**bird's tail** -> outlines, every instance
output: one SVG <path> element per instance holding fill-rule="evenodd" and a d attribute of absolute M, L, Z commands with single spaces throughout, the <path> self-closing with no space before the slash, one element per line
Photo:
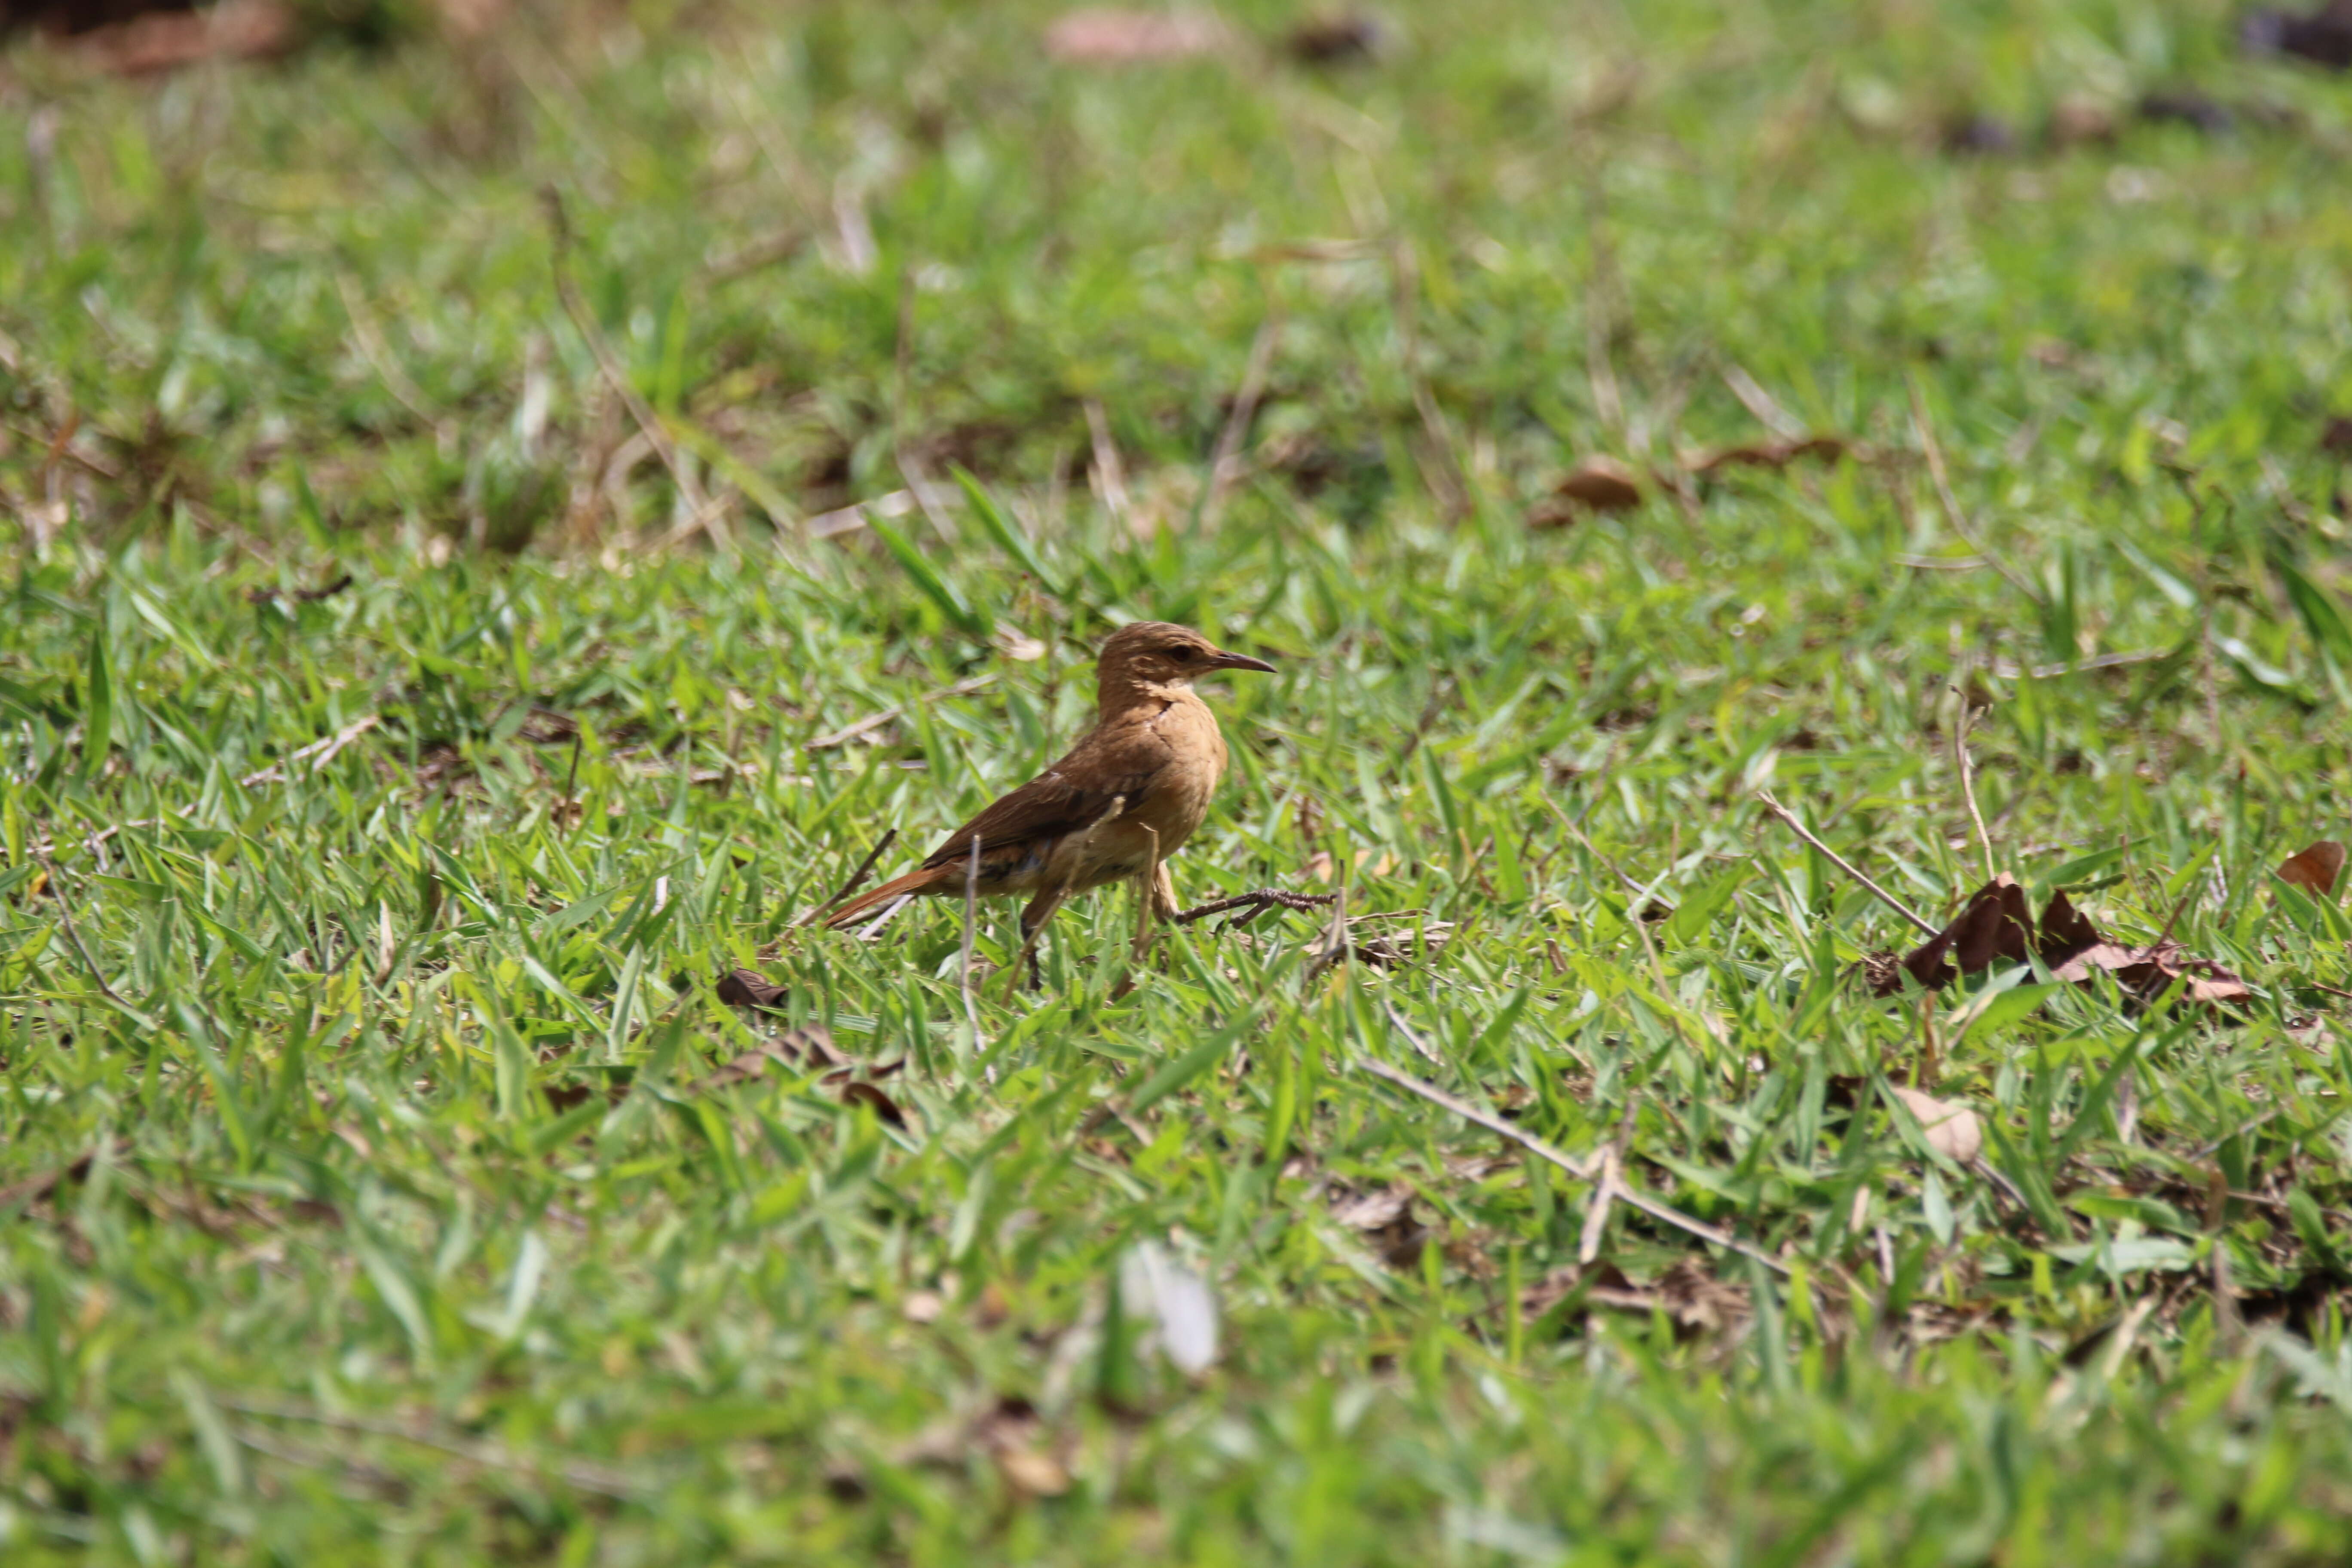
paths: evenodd
<path fill-rule="evenodd" d="M 952 868 L 922 868 L 890 879 L 856 898 L 826 916 L 824 922 L 829 929 L 837 929 L 855 922 L 866 912 L 895 899 L 934 891 L 952 880 L 959 880 Z"/>

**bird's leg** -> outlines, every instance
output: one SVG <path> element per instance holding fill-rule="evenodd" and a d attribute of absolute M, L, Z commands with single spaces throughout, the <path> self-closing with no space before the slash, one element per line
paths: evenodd
<path fill-rule="evenodd" d="M 1139 967 L 1148 957 L 1151 944 L 1154 914 L 1160 913 L 1163 896 L 1169 910 L 1173 909 L 1172 890 L 1163 894 L 1163 886 L 1172 889 L 1165 864 L 1160 858 L 1158 832 L 1147 825 L 1142 827 L 1150 840 L 1151 852 L 1148 869 L 1137 879 L 1138 908 L 1137 928 L 1132 949 L 1132 962 Z"/>
<path fill-rule="evenodd" d="M 1174 920 L 1180 912 L 1169 864 L 1163 860 L 1157 865 L 1150 889 L 1154 914 L 1161 920 Z"/>
<path fill-rule="evenodd" d="M 1009 971 L 1007 1001 L 1020 983 L 1019 978 L 1025 963 L 1032 989 L 1042 984 L 1034 951 L 1044 927 L 1068 896 L 1067 884 L 1063 882 L 1040 892 L 1024 908 L 1020 921 L 1024 938 L 1023 943 Z"/>
<path fill-rule="evenodd" d="M 1246 924 L 1270 908 L 1303 910 L 1329 906 L 1337 901 L 1337 894 L 1302 894 L 1269 887 L 1213 901 L 1193 908 L 1171 913 L 1169 918 L 1177 924 L 1190 924 L 1208 917 L 1235 910 L 1246 909 L 1248 912 L 1230 923 L 1234 929 Z"/>

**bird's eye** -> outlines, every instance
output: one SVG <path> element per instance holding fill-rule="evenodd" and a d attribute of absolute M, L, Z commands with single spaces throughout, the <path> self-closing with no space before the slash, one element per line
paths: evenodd
<path fill-rule="evenodd" d="M 1185 646 L 1175 648 L 1172 652 L 1172 657 L 1180 662 L 1189 662 L 1194 658 L 1196 651 L 1192 647 Z"/>

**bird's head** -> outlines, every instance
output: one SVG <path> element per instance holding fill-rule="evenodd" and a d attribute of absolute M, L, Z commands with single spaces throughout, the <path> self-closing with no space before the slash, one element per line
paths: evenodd
<path fill-rule="evenodd" d="M 1104 643 L 1097 659 L 1098 689 L 1104 706 L 1112 707 L 1129 695 L 1154 687 L 1185 689 L 1198 677 L 1224 669 L 1244 669 L 1272 673 L 1276 667 L 1261 659 L 1221 650 L 1195 630 L 1167 623 L 1143 622 L 1121 627 Z"/>

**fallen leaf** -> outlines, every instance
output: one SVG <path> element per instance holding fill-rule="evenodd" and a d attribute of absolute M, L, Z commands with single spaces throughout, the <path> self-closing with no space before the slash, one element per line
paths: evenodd
<path fill-rule="evenodd" d="M 2332 895 L 2347 858 L 2346 846 L 2341 841 L 2319 840 L 2290 858 L 2279 867 L 2278 875 L 2284 881 L 2305 889 L 2315 898 L 2327 899 Z"/>
<path fill-rule="evenodd" d="M 946 1309 L 944 1299 L 936 1291 L 919 1289 L 909 1293 L 902 1302 L 901 1314 L 905 1321 L 919 1325 L 929 1325 L 940 1320 Z"/>
<path fill-rule="evenodd" d="M 2141 98 L 2135 109 L 2139 119 L 2146 122 L 2183 124 L 2207 135 L 2225 134 L 2234 128 L 2237 116 L 2229 107 L 2205 94 L 2192 90 L 2151 91 Z"/>
<path fill-rule="evenodd" d="M 1154 12 L 1109 8 L 1088 8 L 1067 13 L 1047 26 L 1044 42 L 1048 58 L 1062 63 L 1108 65 L 1163 61 L 1209 54 L 1222 47 L 1228 37 L 1224 26 L 1214 14 L 1204 11 Z"/>
<path fill-rule="evenodd" d="M 1312 18 L 1293 28 L 1285 41 L 1286 52 L 1294 59 L 1307 65 L 1323 66 L 1354 63 L 1371 58 L 1385 44 L 1382 27 L 1375 18 L 1362 14 L 1343 13 Z"/>
<path fill-rule="evenodd" d="M 1638 507 L 1643 497 L 1639 475 L 1628 464 L 1608 456 L 1593 455 L 1585 458 L 1554 486 L 1550 502 L 1594 511 L 1617 511 Z M 1553 519 L 1547 516 L 1542 507 L 1529 521 L 1539 526 L 1556 526 L 1567 518 Z"/>
<path fill-rule="evenodd" d="M 595 1086 L 585 1083 L 558 1083 L 543 1086 L 542 1092 L 551 1110 L 560 1115 L 589 1101 L 599 1092 Z M 609 1103 L 617 1103 L 627 1096 L 626 1087 L 616 1082 L 606 1086 L 604 1090 Z"/>
<path fill-rule="evenodd" d="M 2060 147 L 2107 143 L 2115 139 L 2117 129 L 2115 112 L 2108 105 L 2094 98 L 2074 96 L 2062 99 L 2052 110 L 2048 125 L 2049 139 Z"/>
<path fill-rule="evenodd" d="M 902 1129 L 908 1124 L 905 1113 L 887 1093 L 874 1084 L 862 1080 L 853 1080 L 840 1086 L 840 1094 L 845 1104 L 867 1106 L 872 1109 L 879 1119 Z"/>
<path fill-rule="evenodd" d="M 316 603 L 332 597 L 352 586 L 355 579 L 352 574 L 346 573 L 316 589 L 285 590 L 271 586 L 257 586 L 247 590 L 245 596 L 248 603 L 258 605 L 279 602 L 299 603 Z"/>
<path fill-rule="evenodd" d="M 2352 8 L 2340 0 L 2330 0 L 2316 11 L 2302 16 L 2278 11 L 2259 11 L 2249 14 L 2242 20 L 2239 36 L 2242 47 L 2247 53 L 2284 55 L 2339 71 L 2352 66 Z"/>
<path fill-rule="evenodd" d="M 1349 943 L 1349 955 L 1356 961 L 1376 968 L 1394 968 L 1435 956 L 1449 941 L 1454 922 L 1428 921 L 1421 925 L 1417 933 L 1408 932 L 1397 936 L 1379 935 Z"/>
<path fill-rule="evenodd" d="M 988 1453 L 1011 1488 L 1029 1497 L 1055 1497 L 1068 1491 L 1072 1480 L 1065 1465 L 1040 1444 L 1045 1431 L 1034 1405 L 1019 1395 L 1002 1395 L 961 1434 L 943 1433 L 935 1441 L 949 1459 L 958 1457 L 957 1450 L 975 1447 Z"/>
<path fill-rule="evenodd" d="M 1008 1484 L 1022 1494 L 1037 1498 L 1059 1497 L 1069 1490 L 1072 1480 L 1066 1469 L 1052 1456 L 1037 1448 L 1007 1445 L 992 1450 L 993 1458 Z"/>
<path fill-rule="evenodd" d="M 47 1198 L 68 1181 L 79 1183 L 86 1180 L 97 1157 L 97 1150 L 83 1153 L 69 1163 L 17 1181 L 0 1190 L 0 1213 L 5 1213 L 20 1205 Z M 112 1145 L 113 1156 L 119 1158 L 130 1150 L 129 1139 L 117 1138 Z"/>
<path fill-rule="evenodd" d="M 1340 1225 L 1360 1230 L 1374 1231 L 1385 1229 L 1408 1214 L 1413 1196 L 1412 1189 L 1405 1184 L 1397 1183 L 1360 1193 L 1336 1196 L 1331 1207 L 1332 1217 Z"/>
<path fill-rule="evenodd" d="M 2006 121 L 1988 113 L 1973 112 L 1961 115 L 1943 125 L 1938 140 L 1944 153 L 1956 155 L 2006 155 L 2017 152 L 2021 143 L 2018 135 Z"/>
<path fill-rule="evenodd" d="M 170 72 L 213 58 L 247 59 L 274 58 L 290 52 L 301 40 L 295 9 L 277 0 L 227 0 L 205 10 L 153 10 L 77 34 L 71 45 L 104 70 L 130 78 Z"/>
<path fill-rule="evenodd" d="M 1974 891 L 1958 916 L 1937 935 L 1892 964 L 1878 953 L 1864 959 L 1864 971 L 1874 994 L 1890 995 L 1900 990 L 1904 973 L 1926 989 L 1941 988 L 1959 974 L 1979 974 L 1997 963 L 2021 963 L 2036 956 L 2060 982 L 2089 985 L 2102 973 L 2112 973 L 2124 990 L 2144 1000 L 2158 996 L 2178 981 L 2186 981 L 2183 999 L 2209 1003 L 2235 1002 L 2252 994 L 2242 979 L 2212 961 L 2189 954 L 2168 938 L 2143 950 L 2108 942 L 2061 891 L 2049 900 L 2036 931 L 2021 888 L 2005 872 Z"/>
<path fill-rule="evenodd" d="M 1566 1296 L 1579 1296 L 1590 1306 L 1648 1315 L 1662 1312 L 1674 1324 L 1679 1340 L 1717 1331 L 1744 1321 L 1750 1310 L 1747 1290 L 1718 1279 L 1701 1261 L 1685 1257 L 1649 1284 L 1634 1283 L 1609 1260 L 1556 1269 L 1524 1294 L 1522 1314 L 1532 1319 Z"/>
<path fill-rule="evenodd" d="M 717 982 L 714 989 L 718 999 L 725 1005 L 773 1011 L 778 1009 L 786 994 L 786 987 L 772 982 L 755 971 L 736 967 Z"/>
<path fill-rule="evenodd" d="M 1428 1236 L 1428 1229 L 1412 1216 L 1413 1191 L 1408 1184 L 1396 1183 L 1354 1194 L 1341 1193 L 1332 1203 L 1331 1215 L 1337 1223 L 1364 1233 L 1367 1240 L 1377 1248 L 1383 1261 L 1393 1268 L 1409 1268 L 1417 1263 Z"/>
<path fill-rule="evenodd" d="M 1668 1311 L 1676 1322 L 1701 1331 L 1720 1331 L 1745 1317 L 1749 1308 L 1747 1289 L 1720 1280 L 1700 1259 L 1685 1257 L 1669 1268 L 1654 1285 Z"/>
<path fill-rule="evenodd" d="M 1748 466 L 1778 470 L 1801 459 L 1833 464 L 1846 458 L 1853 448 L 1843 437 L 1821 435 L 1796 439 L 1744 444 L 1685 455 L 1681 461 L 1690 473 L 1709 478 L 1735 467 Z"/>
<path fill-rule="evenodd" d="M 689 1093 L 704 1094 L 762 1077 L 771 1062 L 797 1069 L 806 1066 L 822 1066 L 845 1073 L 851 1068 L 851 1059 L 833 1044 L 829 1033 L 818 1025 L 784 1031 L 751 1050 L 739 1056 L 691 1087 Z"/>
<path fill-rule="evenodd" d="M 1927 1147 L 1963 1165 L 1975 1159 L 1982 1146 L 1982 1128 L 1973 1110 L 1958 1103 L 1941 1100 L 1918 1090 L 1897 1085 L 1890 1085 L 1892 1091 L 1919 1122 Z"/>

